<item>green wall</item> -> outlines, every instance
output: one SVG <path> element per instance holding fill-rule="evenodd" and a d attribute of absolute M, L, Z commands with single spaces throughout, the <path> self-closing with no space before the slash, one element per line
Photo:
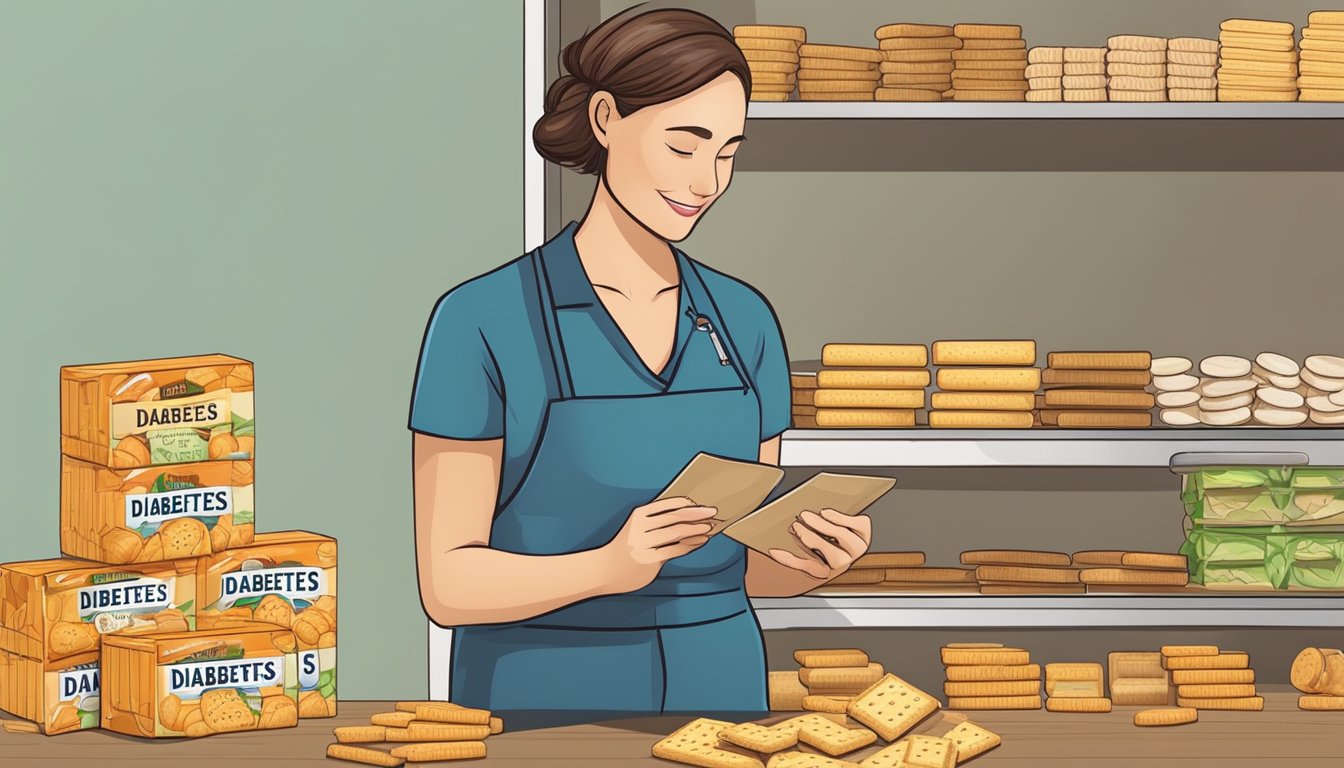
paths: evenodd
<path fill-rule="evenodd" d="M 415 581 L 407 409 L 419 342 L 433 302 L 443 291 L 522 252 L 521 2 L 300 0 L 0 2 L 0 401 L 5 402 L 0 458 L 6 528 L 0 542 L 2 562 L 55 556 L 58 544 L 58 366 L 218 351 L 250 358 L 257 368 L 259 530 L 308 529 L 340 538 L 342 698 L 401 698 L 426 693 L 426 628 Z"/>

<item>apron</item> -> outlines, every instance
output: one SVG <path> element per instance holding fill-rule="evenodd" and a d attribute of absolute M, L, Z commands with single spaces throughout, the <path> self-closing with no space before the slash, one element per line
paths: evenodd
<path fill-rule="evenodd" d="M 655 581 L 637 592 L 589 599 L 519 623 L 461 627 L 454 630 L 451 683 L 453 702 L 494 710 L 579 710 L 615 713 L 706 712 L 767 712 L 765 658 L 761 632 L 744 591 L 746 555 L 743 545 L 719 534 L 696 551 L 665 563 Z M 759 454 L 760 417 L 758 397 L 695 264 L 677 252 L 684 286 L 696 313 L 709 318 L 721 344 L 702 331 L 691 332 L 681 356 L 706 355 L 718 367 L 720 348 L 734 371 L 723 386 L 676 391 L 624 396 L 574 392 L 554 304 L 548 297 L 544 246 L 530 255 L 560 397 L 549 401 L 532 460 L 516 490 L 498 507 L 490 540 L 491 548 L 530 555 L 551 555 L 595 549 L 611 541 L 635 507 L 649 503 L 699 451 L 754 462 Z"/>

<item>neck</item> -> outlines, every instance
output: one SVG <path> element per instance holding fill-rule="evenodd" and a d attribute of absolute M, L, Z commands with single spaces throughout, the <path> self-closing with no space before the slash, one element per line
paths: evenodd
<path fill-rule="evenodd" d="M 586 273 L 593 284 L 609 287 L 621 292 L 628 298 L 652 298 L 662 291 L 679 284 L 678 268 L 674 252 L 666 241 L 647 229 L 622 208 L 610 193 L 604 180 L 599 180 L 591 205 L 575 234 L 575 245 Z"/>

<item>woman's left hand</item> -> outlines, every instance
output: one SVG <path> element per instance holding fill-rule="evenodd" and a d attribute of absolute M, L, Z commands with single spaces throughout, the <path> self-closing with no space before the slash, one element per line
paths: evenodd
<path fill-rule="evenodd" d="M 769 552 L 770 558 L 782 565 L 803 572 L 816 579 L 828 581 L 849 569 L 853 562 L 867 551 L 870 545 L 872 529 L 871 518 L 864 515 L 845 515 L 833 509 L 824 509 L 819 512 L 803 511 L 789 530 L 801 543 L 805 549 L 813 552 L 818 557 L 802 557 L 781 549 L 774 549 Z"/>

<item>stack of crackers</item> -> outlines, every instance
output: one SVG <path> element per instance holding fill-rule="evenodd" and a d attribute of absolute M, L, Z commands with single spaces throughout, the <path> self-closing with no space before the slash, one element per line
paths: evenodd
<path fill-rule="evenodd" d="M 1114 102 L 1163 102 L 1167 100 L 1166 84 L 1167 38 L 1136 35 L 1119 35 L 1108 38 L 1107 71 L 1108 100 Z"/>
<path fill-rule="evenodd" d="M 873 101 L 880 74 L 878 67 L 883 58 L 881 51 L 875 48 L 804 43 L 799 50 L 801 56 L 798 87 L 800 98 L 805 101 Z"/>
<path fill-rule="evenodd" d="M 1155 401 L 1159 409 L 1159 419 L 1165 424 L 1171 426 L 1195 426 L 1200 424 L 1198 403 L 1200 399 L 1199 378 L 1191 373 L 1194 365 L 1192 359 L 1176 356 L 1153 358 L 1150 365 L 1151 385 L 1156 394 Z"/>
<path fill-rule="evenodd" d="M 1027 102 L 1063 102 L 1064 49 L 1060 47 L 1033 47 L 1027 54 L 1028 65 L 1024 73 L 1028 82 L 1028 91 L 1026 97 Z"/>
<path fill-rule="evenodd" d="M 828 582 L 826 586 L 879 586 L 886 582 L 888 570 L 921 570 L 925 562 L 925 552 L 869 552 L 858 558 L 848 570 Z"/>
<path fill-rule="evenodd" d="M 1023 649 L 1006 647 L 995 643 L 951 643 L 941 648 L 940 655 L 946 670 L 945 692 L 948 697 L 948 708 L 955 710 L 1027 710 L 1040 709 L 1042 705 L 1040 665 L 1031 663 L 1029 652 Z"/>
<path fill-rule="evenodd" d="M 1079 576 L 1079 570 L 1073 566 L 1071 556 L 1064 553 L 1029 550 L 974 550 L 962 552 L 960 557 L 962 564 L 974 566 L 981 594 L 992 595 L 1027 594 L 1081 594 L 1087 591 Z"/>
<path fill-rule="evenodd" d="M 1344 102 L 1344 11 L 1316 11 L 1309 14 L 1307 26 L 1302 29 L 1301 54 L 1298 83 L 1300 100 L 1310 102 Z"/>
<path fill-rule="evenodd" d="M 1246 358 L 1229 355 L 1215 355 L 1203 359 L 1198 366 L 1201 374 L 1199 388 L 1198 413 L 1201 423 L 1210 426 L 1240 426 L 1248 423 L 1253 419 L 1251 405 L 1255 402 L 1257 384 L 1252 376 L 1252 362 Z"/>
<path fill-rule="evenodd" d="M 1043 375 L 1044 394 L 1041 418 L 1043 425 L 1067 428 L 1145 428 L 1151 426 L 1154 396 L 1144 390 L 1150 379 L 1151 354 L 1147 352 L 1053 352 L 1048 355 L 1048 366 Z"/>
<path fill-rule="evenodd" d="M 1344 652 L 1339 649 L 1305 648 L 1295 659 L 1291 667 L 1290 680 L 1295 688 L 1303 693 L 1298 700 L 1299 708 L 1305 710 L 1326 710 L 1335 711 L 1344 710 Z"/>
<path fill-rule="evenodd" d="M 1151 552 L 1100 550 L 1077 552 L 1072 555 L 1073 565 L 1079 568 L 1079 578 L 1086 585 L 1087 593 L 1134 593 L 1183 591 L 1189 580 L 1187 557 L 1183 555 Z"/>
<path fill-rule="evenodd" d="M 834 714 L 843 714 L 851 701 L 874 684 L 886 674 L 882 665 L 872 661 L 864 651 L 855 649 L 823 649 L 819 650 L 796 650 L 793 658 L 801 665 L 796 677 L 806 692 L 801 702 L 801 710 Z"/>
<path fill-rule="evenodd" d="M 938 25 L 898 23 L 881 26 L 874 32 L 884 59 L 880 64 L 881 85 L 876 92 L 877 101 L 909 101 L 934 102 L 949 98 L 952 87 L 953 51 L 963 48 L 963 42 L 953 35 L 952 27 Z"/>
<path fill-rule="evenodd" d="M 1249 655 L 1244 652 L 1221 652 L 1217 646 L 1162 646 L 1162 666 L 1171 673 L 1171 683 L 1176 688 L 1177 704 L 1182 707 L 1207 710 L 1258 711 L 1263 709 L 1264 699 L 1256 694 L 1253 671 L 1249 669 Z"/>
<path fill-rule="evenodd" d="M 799 47 L 806 41 L 806 31 L 802 26 L 740 25 L 733 28 L 734 39 L 746 58 L 752 77 L 751 101 L 785 102 L 795 89 L 800 65 Z"/>
<path fill-rule="evenodd" d="M 1302 380 L 1302 367 L 1289 357 L 1269 352 L 1259 354 L 1252 365 L 1251 376 L 1258 386 L 1255 392 L 1255 400 L 1252 406 L 1252 417 L 1257 423 L 1276 426 L 1293 427 L 1302 425 L 1308 417 L 1307 392 Z M 1331 407 L 1328 401 L 1321 405 Z"/>
<path fill-rule="evenodd" d="M 1064 102 L 1106 102 L 1108 98 L 1106 75 L 1107 48 L 1103 47 L 1067 47 L 1063 49 L 1064 75 L 1062 82 Z"/>
<path fill-rule="evenodd" d="M 815 392 L 818 387 L 817 382 L 817 374 L 813 372 L 795 372 L 790 373 L 791 393 L 791 415 L 792 427 L 800 429 L 812 429 L 817 428 L 815 397 Z"/>
<path fill-rule="evenodd" d="M 1217 100 L 1217 80 L 1216 75 L 1219 45 L 1217 40 L 1187 37 L 1169 39 L 1166 56 L 1168 100 L 1172 102 L 1212 102 Z"/>
<path fill-rule="evenodd" d="M 1027 57 L 1021 27 L 1017 25 L 987 24 L 957 24 L 953 29 L 955 37 L 963 41 L 962 49 L 952 51 L 954 66 L 952 73 L 953 98 L 958 101 L 1024 102 L 1028 86 L 1026 77 Z"/>
<path fill-rule="evenodd" d="M 486 710 L 466 708 L 446 701 L 398 702 L 393 712 L 372 715 L 369 726 L 336 727 L 333 732 L 338 742 L 327 747 L 326 757 L 375 766 L 399 766 L 407 762 L 429 762 L 479 759 L 486 757 L 486 738 L 503 732 L 504 722 Z M 389 749 L 373 749 L 369 744 L 397 744 Z"/>
<path fill-rule="evenodd" d="M 1046 709 L 1051 712 L 1072 713 L 1109 713 L 1113 703 L 1105 695 L 1102 665 L 1097 663 L 1048 663 L 1045 668 Z"/>
<path fill-rule="evenodd" d="M 1113 652 L 1108 655 L 1108 670 L 1110 697 L 1115 706 L 1164 706 L 1172 703 L 1172 692 L 1170 688 L 1170 673 L 1164 668 L 1162 653 L 1155 652 Z"/>
<path fill-rule="evenodd" d="M 1294 102 L 1298 95 L 1298 57 L 1293 24 L 1288 22 L 1238 19 L 1228 19 L 1220 25 L 1220 63 L 1218 73 L 1218 101 L 1226 102 Z"/>
<path fill-rule="evenodd" d="M 1035 422 L 1035 394 L 1040 386 L 1040 371 L 1036 366 L 1036 343 L 1031 340 L 1006 341 L 938 341 L 933 344 L 933 361 L 939 368 L 937 375 L 938 392 L 932 394 L 932 407 L 929 414 L 929 426 L 937 428 L 1031 428 Z"/>
<path fill-rule="evenodd" d="M 1300 375 L 1306 386 L 1304 394 L 1311 423 L 1322 426 L 1344 426 L 1344 357 L 1329 355 L 1313 355 L 1306 357 Z"/>
<path fill-rule="evenodd" d="M 938 700 L 890 673 L 863 690 L 839 713 L 831 715 L 814 713 L 794 717 L 772 725 L 757 723 L 736 724 L 701 717 L 653 745 L 652 755 L 666 760 L 708 768 L 762 768 L 768 763 L 771 768 L 883 768 L 900 765 L 909 768 L 950 768 L 999 746 L 1000 736 L 956 716 L 932 717 L 940 708 Z M 945 733 L 942 737 L 913 732 L 918 727 Z M 880 745 L 860 760 L 860 751 Z"/>
<path fill-rule="evenodd" d="M 925 406 L 925 388 L 930 382 L 927 347 L 916 344 L 825 344 L 821 355 L 822 369 L 814 377 L 815 388 L 809 390 L 801 386 L 810 383 L 805 375 L 794 374 L 793 406 L 795 423 L 810 413 L 812 424 L 820 428 L 907 428 L 916 425 L 916 412 Z"/>

